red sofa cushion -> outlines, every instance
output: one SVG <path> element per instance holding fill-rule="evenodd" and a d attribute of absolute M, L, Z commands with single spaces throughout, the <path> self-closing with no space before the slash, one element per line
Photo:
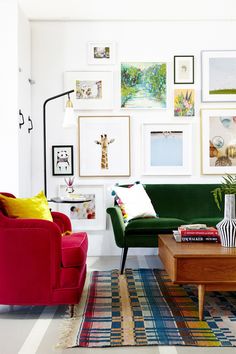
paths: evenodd
<path fill-rule="evenodd" d="M 87 252 L 88 246 L 88 242 L 87 235 L 84 231 L 79 233 L 74 233 L 71 235 L 69 235 L 62 237 L 62 263 L 63 267 L 77 267 L 84 264 L 86 261 Z"/>

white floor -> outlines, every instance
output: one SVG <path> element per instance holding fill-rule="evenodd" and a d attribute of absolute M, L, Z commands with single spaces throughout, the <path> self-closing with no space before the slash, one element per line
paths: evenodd
<path fill-rule="evenodd" d="M 119 353 L 124 354 L 193 354 L 197 354 L 201 353 L 206 354 L 232 354 L 236 353 L 236 348 L 210 348 L 188 347 L 166 347 L 162 346 L 144 347 L 103 348 L 75 348 L 63 350 L 54 349 L 58 341 L 62 327 L 63 318 L 65 311 L 65 306 L 51 307 L 38 307 L 0 306 L 0 354 L 49 354 L 53 353 L 64 354 L 84 353 L 89 354 L 95 353 L 99 354 L 104 353 L 115 354 Z M 88 257 L 88 267 L 89 271 L 96 270 L 105 270 L 119 268 L 120 257 Z M 157 256 L 133 256 L 128 258 L 126 266 L 133 268 L 160 268 L 161 264 Z"/>

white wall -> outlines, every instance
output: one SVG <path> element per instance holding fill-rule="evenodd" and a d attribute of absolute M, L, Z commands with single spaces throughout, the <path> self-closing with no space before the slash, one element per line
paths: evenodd
<path fill-rule="evenodd" d="M 233 103 L 217 104 L 202 104 L 200 100 L 200 81 L 201 75 L 200 54 L 201 50 L 220 49 L 235 49 L 232 36 L 236 29 L 236 21 L 195 21 L 191 22 L 165 21 L 138 21 L 108 22 L 83 21 L 81 22 L 32 22 L 32 75 L 36 83 L 33 87 L 32 96 L 32 115 L 35 122 L 35 129 L 33 135 L 33 176 L 32 181 L 33 194 L 37 193 L 43 186 L 42 119 L 42 109 L 44 100 L 63 91 L 63 72 L 68 71 L 90 71 L 111 70 L 114 74 L 114 111 L 79 111 L 79 115 L 124 114 L 131 116 L 131 153 L 132 173 L 130 178 L 77 178 L 78 183 L 89 184 L 96 183 L 106 184 L 106 187 L 116 182 L 122 183 L 139 180 L 145 183 L 214 183 L 220 180 L 220 176 L 207 176 L 201 174 L 200 159 L 200 108 L 209 107 L 234 107 Z M 193 127 L 192 154 L 193 167 L 191 176 L 142 176 L 141 165 L 141 127 L 144 122 L 160 123 L 171 122 L 182 122 L 182 119 L 173 116 L 173 90 L 179 86 L 195 88 L 196 92 L 196 116 L 188 120 Z M 168 89 L 169 102 L 167 110 L 119 110 L 119 66 L 120 61 L 167 61 L 169 70 Z M 51 145 L 73 144 L 75 152 L 75 175 L 78 176 L 78 142 L 76 130 L 62 130 L 62 124 L 64 99 L 58 99 L 49 103 L 47 108 L 48 154 L 47 164 L 48 174 L 48 186 L 49 196 L 56 195 L 58 184 L 63 184 L 63 178 L 53 177 L 51 171 Z M 115 41 L 117 45 L 117 62 L 115 66 L 87 65 L 87 42 L 92 41 L 104 41 L 102 40 Z M 173 84 L 173 55 L 195 55 L 195 84 L 187 86 Z M 115 247 L 110 225 L 108 230 L 95 235 L 90 234 L 90 254 L 119 254 L 120 250 Z M 107 205 L 112 201 L 108 192 L 107 192 Z"/>

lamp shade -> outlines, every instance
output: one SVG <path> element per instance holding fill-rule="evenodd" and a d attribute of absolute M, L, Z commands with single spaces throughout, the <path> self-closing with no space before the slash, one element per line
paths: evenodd
<path fill-rule="evenodd" d="M 63 124 L 63 128 L 68 128 L 77 126 L 76 125 L 76 120 L 74 115 L 74 111 L 72 102 L 69 98 L 66 104 L 65 112 L 64 117 Z"/>

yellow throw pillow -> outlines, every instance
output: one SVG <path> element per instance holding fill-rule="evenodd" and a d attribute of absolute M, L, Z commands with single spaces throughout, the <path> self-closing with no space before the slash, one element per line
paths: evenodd
<path fill-rule="evenodd" d="M 0 193 L 0 200 L 6 212 L 9 217 L 20 218 L 43 219 L 53 221 L 49 208 L 48 203 L 43 191 L 42 191 L 35 196 L 31 198 L 13 198 L 5 196 Z"/>

